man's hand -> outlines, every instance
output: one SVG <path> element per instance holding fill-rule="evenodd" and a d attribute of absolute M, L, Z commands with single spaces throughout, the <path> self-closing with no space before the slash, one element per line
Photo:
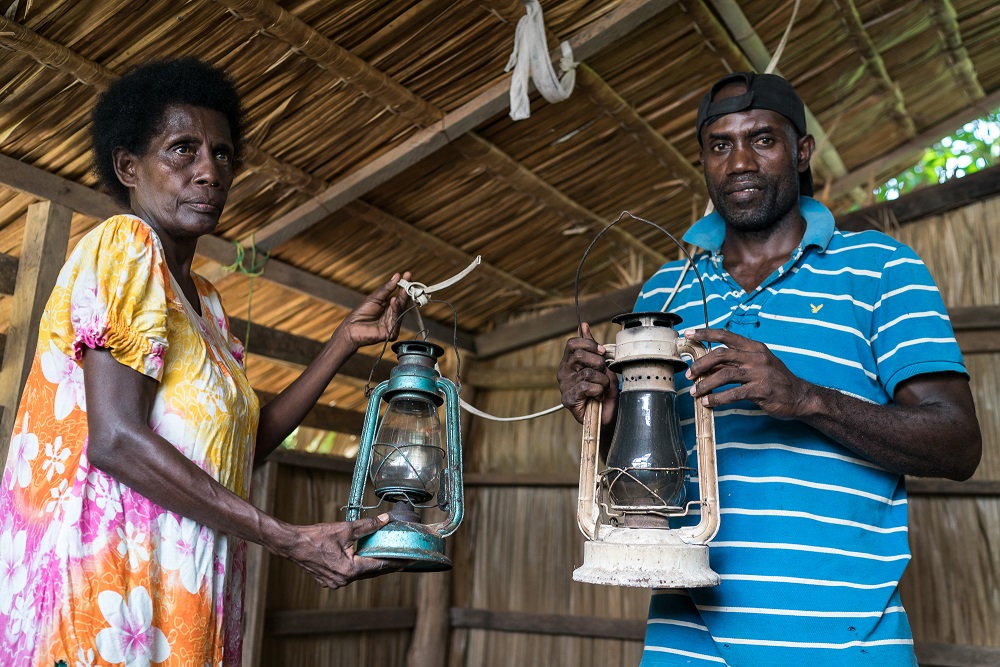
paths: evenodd
<path fill-rule="evenodd" d="M 350 522 L 336 522 L 293 527 L 294 537 L 290 546 L 281 553 L 311 573 L 322 586 L 333 589 L 340 588 L 356 580 L 369 578 L 400 570 L 406 565 L 405 561 L 387 560 L 359 557 L 355 553 L 355 543 L 359 538 L 372 534 L 389 522 L 389 514 L 383 514 L 376 517 L 370 517 Z"/>
<path fill-rule="evenodd" d="M 334 335 L 343 335 L 353 350 L 369 345 L 395 339 L 399 331 L 399 317 L 409 304 L 409 296 L 401 291 L 397 296 L 391 296 L 398 284 L 401 276 L 397 273 L 386 283 L 373 292 L 343 320 Z M 410 280 L 410 272 L 402 274 L 403 279 Z"/>
<path fill-rule="evenodd" d="M 582 323 L 580 336 L 570 339 L 567 343 L 557 376 L 562 396 L 562 402 L 572 413 L 578 422 L 583 423 L 586 400 L 591 399 L 602 400 L 602 428 L 612 423 L 616 412 L 618 393 L 618 384 L 616 376 L 606 367 L 604 356 L 605 348 L 596 342 L 587 323 Z"/>
<path fill-rule="evenodd" d="M 744 400 L 752 401 L 771 416 L 780 419 L 796 419 L 806 414 L 812 385 L 792 374 L 784 364 L 763 344 L 723 329 L 698 329 L 685 332 L 685 338 L 708 343 L 721 343 L 726 347 L 717 347 L 691 364 L 686 373 L 688 379 L 700 379 L 691 390 L 692 396 L 706 406 L 713 408 Z M 730 383 L 740 385 L 717 393 L 710 392 Z"/>

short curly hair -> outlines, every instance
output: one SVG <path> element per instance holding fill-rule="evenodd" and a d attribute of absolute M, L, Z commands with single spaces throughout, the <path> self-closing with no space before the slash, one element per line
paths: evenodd
<path fill-rule="evenodd" d="M 93 155 L 93 168 L 103 188 L 119 203 L 127 207 L 129 203 L 129 190 L 119 181 L 114 168 L 113 152 L 119 146 L 136 155 L 145 155 L 152 139 L 161 129 L 167 107 L 172 104 L 185 104 L 219 111 L 227 117 L 234 146 L 234 168 L 238 169 L 242 161 L 245 126 L 241 101 L 234 82 L 225 71 L 195 58 L 181 58 L 152 62 L 141 66 L 116 80 L 99 96 L 92 112 L 90 131 Z"/>

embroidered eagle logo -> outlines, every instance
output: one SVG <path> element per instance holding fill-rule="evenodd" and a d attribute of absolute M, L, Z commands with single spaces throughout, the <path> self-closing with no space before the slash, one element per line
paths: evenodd
<path fill-rule="evenodd" d="M 823 307 L 824 303 L 823 305 L 822 303 L 818 305 L 810 304 L 810 307 L 813 314 L 817 314 Z"/>

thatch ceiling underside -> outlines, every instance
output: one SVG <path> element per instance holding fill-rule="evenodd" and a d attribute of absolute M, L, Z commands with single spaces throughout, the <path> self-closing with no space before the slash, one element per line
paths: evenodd
<path fill-rule="evenodd" d="M 249 0 L 148 0 L 138 4 L 99 0 L 0 1 L 0 111 L 0 154 L 80 184 L 94 186 L 88 155 L 88 111 L 109 79 L 151 59 L 192 54 L 225 67 L 235 77 L 246 102 L 252 150 L 216 236 L 247 243 L 251 233 L 277 260 L 355 291 L 368 292 L 395 270 L 410 270 L 428 284 L 454 275 L 479 253 L 487 265 L 441 296 L 456 306 L 462 331 L 481 334 L 509 316 L 571 301 L 575 268 L 594 233 L 626 208 L 680 235 L 705 205 L 693 125 L 699 97 L 711 82 L 729 70 L 751 68 L 761 57 L 735 22 L 741 15 L 768 52 L 776 47 L 792 13 L 792 1 L 549 0 L 542 3 L 550 36 L 574 40 L 586 53 L 573 97 L 555 106 L 532 95 L 532 118 L 514 123 L 501 107 L 441 140 L 439 149 L 409 152 L 407 140 L 432 135 L 501 85 L 522 5 L 516 0 L 357 0 L 340 2 Z M 1000 6 L 991 0 L 803 0 L 779 70 L 795 84 L 817 120 L 823 152 L 814 169 L 822 197 L 841 211 L 861 196 L 858 186 L 892 174 L 919 150 L 923 133 L 944 124 L 954 129 L 989 105 L 1000 106 Z M 636 282 L 678 251 L 656 231 L 633 223 L 594 249 L 584 270 L 583 291 L 593 294 Z M 254 281 L 252 321 L 318 340 L 330 334 L 347 310 L 267 280 Z M 0 252 L 18 256 L 27 206 L 36 198 L 0 185 Z M 218 264 L 204 259 L 197 266 L 217 279 L 231 314 L 246 318 L 248 279 L 219 273 Z M 258 388 L 277 392 L 294 372 L 261 359 L 250 367 Z M 354 406 L 357 382 L 331 387 L 327 399 Z M 450 327 L 450 308 L 432 303 L 423 314 Z M 387 166 L 389 174 L 346 188 L 351 179 Z M 97 219 L 76 215 L 73 244 Z M 619 31 L 608 45 L 594 39 L 594 29 Z M 635 26 L 620 17 L 646 11 Z M 6 303 L 0 300 L 0 327 L 6 320 Z M 327 196 L 325 209 L 315 206 L 316 196 Z"/>

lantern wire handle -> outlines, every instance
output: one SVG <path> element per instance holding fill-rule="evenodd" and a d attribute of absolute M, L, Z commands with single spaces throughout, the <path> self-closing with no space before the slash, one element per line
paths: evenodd
<path fill-rule="evenodd" d="M 416 281 L 400 281 L 399 285 L 410 295 L 413 303 L 396 318 L 391 331 L 395 331 L 408 311 L 414 310 L 418 321 L 419 330 L 418 334 L 425 341 L 429 334 L 418 309 L 430 303 L 441 303 L 451 308 L 453 315 L 453 347 L 456 358 L 456 369 L 455 382 L 459 395 L 459 401 L 462 408 L 477 416 L 499 422 L 509 422 L 526 420 L 548 415 L 563 409 L 561 404 L 532 414 L 512 417 L 498 417 L 482 411 L 469 404 L 460 397 L 461 389 L 461 358 L 458 345 L 458 326 L 457 309 L 449 302 L 429 298 L 429 293 L 451 286 L 464 278 L 481 263 L 481 257 L 477 256 L 471 264 L 457 275 L 447 280 L 428 287 Z M 577 268 L 574 286 L 574 292 L 578 329 L 582 329 L 582 320 L 579 299 L 579 281 L 583 265 L 590 251 L 603 234 L 627 216 L 656 228 L 670 238 L 681 250 L 687 259 L 681 278 L 664 306 L 664 310 L 674 298 L 688 269 L 694 269 L 702 294 L 705 323 L 708 327 L 707 295 L 702 277 L 686 248 L 669 232 L 657 224 L 634 215 L 624 210 L 616 219 L 597 234 L 588 246 Z M 373 390 L 371 384 L 378 365 L 384 355 L 391 337 L 387 337 L 370 373 L 363 392 L 367 399 Z"/>
<path fill-rule="evenodd" d="M 684 269 L 686 273 L 688 266 L 694 269 L 702 294 L 705 327 L 709 327 L 709 320 L 707 304 L 707 296 L 702 277 L 689 252 L 673 235 L 658 224 L 634 215 L 627 211 L 623 211 L 617 218 L 597 234 L 588 246 L 583 255 L 577 268 L 575 279 L 574 290 L 575 305 L 578 324 L 578 331 L 582 331 L 582 318 L 580 309 L 579 290 L 579 281 L 584 263 L 589 253 L 598 240 L 609 230 L 620 222 L 626 216 L 656 228 L 672 240 L 686 257 L 687 261 Z M 670 296 L 668 304 L 673 298 L 680 286 L 680 281 Z"/>

